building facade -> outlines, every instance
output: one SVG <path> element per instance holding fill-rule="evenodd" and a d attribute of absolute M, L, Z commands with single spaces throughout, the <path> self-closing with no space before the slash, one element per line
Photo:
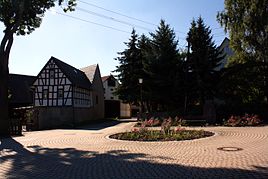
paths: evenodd
<path fill-rule="evenodd" d="M 123 103 L 115 93 L 115 92 L 119 85 L 119 83 L 117 79 L 115 79 L 113 75 L 108 75 L 110 76 L 106 76 L 102 77 L 102 81 L 104 90 L 105 110 L 105 116 L 108 117 L 131 118 L 131 107 L 129 104 L 125 103 Z"/>
<path fill-rule="evenodd" d="M 103 91 L 103 87 L 94 88 L 98 82 L 98 79 L 90 80 L 84 72 L 67 64 L 60 60 L 54 57 L 51 57 L 36 78 L 33 84 L 34 90 L 34 104 L 35 108 L 38 112 L 37 118 L 34 122 L 35 129 L 42 129 L 53 128 L 61 126 L 66 127 L 72 127 L 89 120 L 93 120 L 104 117 L 104 107 L 100 105 L 96 105 L 95 94 L 97 93 L 101 94 Z M 94 76 L 100 76 L 100 72 L 99 69 L 94 71 Z M 98 104 L 102 104 L 102 97 L 99 95 Z"/>
<path fill-rule="evenodd" d="M 219 66 L 214 70 L 219 71 L 222 69 L 227 65 L 228 61 L 228 60 L 232 55 L 233 57 L 234 52 L 233 51 L 230 47 L 229 45 L 230 41 L 228 38 L 225 38 L 218 48 L 221 52 L 222 50 L 222 54 L 225 55 L 224 59 L 220 62 Z"/>

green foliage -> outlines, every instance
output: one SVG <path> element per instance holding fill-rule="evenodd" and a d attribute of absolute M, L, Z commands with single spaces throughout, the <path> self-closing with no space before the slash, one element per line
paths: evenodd
<path fill-rule="evenodd" d="M 144 66 L 145 67 L 145 71 L 148 76 L 151 83 L 149 87 L 150 92 L 152 97 L 151 99 L 154 104 L 161 110 L 170 110 L 176 106 L 176 102 L 178 98 L 176 95 L 179 90 L 178 85 L 180 74 L 182 70 L 182 62 L 179 57 L 178 49 L 177 48 L 178 42 L 175 38 L 175 34 L 168 24 L 166 24 L 164 20 L 161 20 L 160 24 L 155 33 L 151 33 L 151 38 L 150 43 L 151 47 L 148 53 L 147 59 Z"/>
<path fill-rule="evenodd" d="M 268 91 L 268 28 L 268 0 L 252 0 L 248 1 L 238 0 L 225 0 L 225 9 L 221 12 L 218 13 L 217 18 L 220 24 L 226 28 L 224 29 L 230 33 L 230 45 L 234 52 L 234 56 L 230 59 L 229 66 L 237 66 L 242 64 L 246 64 L 240 67 L 240 71 L 243 74 L 237 73 L 232 73 L 230 77 L 234 80 L 232 81 L 239 82 L 241 78 L 244 84 L 232 85 L 228 85 L 237 89 L 232 91 L 242 95 L 242 103 L 260 100 L 261 104 L 265 100 L 267 105 Z M 253 64 L 253 67 L 250 68 L 247 64 Z"/>
<path fill-rule="evenodd" d="M 132 103 L 140 103 L 140 91 L 141 87 L 138 83 L 138 78 L 143 78 L 142 91 L 143 103 L 148 111 L 159 109 L 169 109 L 176 106 L 178 100 L 178 96 L 181 95 L 179 85 L 182 69 L 182 61 L 180 61 L 177 45 L 179 43 L 175 39 L 175 33 L 162 19 L 156 33 L 151 33 L 151 39 L 143 35 L 139 38 L 134 29 L 128 43 L 125 43 L 127 47 L 124 51 L 118 53 L 120 56 L 116 58 L 120 64 L 115 71 L 119 73 L 117 78 L 120 80 L 121 84 L 117 91 L 117 93 L 122 100 Z"/>
<path fill-rule="evenodd" d="M 143 141 L 175 141 L 186 140 L 190 140 L 207 137 L 215 135 L 211 132 L 200 130 L 185 130 L 184 128 L 180 128 L 180 127 L 173 130 L 168 131 L 170 132 L 166 132 L 155 130 L 142 130 L 135 128 L 130 132 L 121 133 L 110 136 L 111 138 L 123 140 Z"/>
<path fill-rule="evenodd" d="M 2 21 L 6 27 L 5 32 L 6 33 L 11 33 L 11 34 L 15 33 L 18 35 L 23 35 L 32 33 L 33 31 L 41 25 L 42 19 L 44 17 L 44 13 L 50 8 L 55 6 L 55 5 L 57 1 L 60 6 L 63 2 L 63 0 L 41 0 L 37 1 L 33 0 L 20 0 L 22 1 L 14 0 L 1 0 L 0 3 L 0 21 Z M 68 2 L 67 0 L 67 5 L 64 9 L 64 11 L 73 11 L 76 4 L 75 0 L 69 0 Z"/>
<path fill-rule="evenodd" d="M 215 83 L 218 81 L 217 76 L 217 71 L 214 70 L 219 64 L 219 62 L 223 59 L 223 55 L 221 53 L 217 48 L 212 38 L 211 32 L 210 28 L 205 25 L 202 18 L 200 16 L 197 20 L 198 21 L 192 20 L 191 27 L 188 33 L 187 41 L 188 41 L 190 48 L 190 53 L 186 63 L 188 76 L 189 86 L 187 90 L 188 92 L 189 90 L 193 101 L 203 104 L 204 100 L 208 99 L 213 97 L 215 93 Z"/>
<path fill-rule="evenodd" d="M 8 68 L 10 52 L 13 44 L 14 38 L 14 34 L 20 35 L 24 35 L 32 33 L 33 31 L 41 25 L 42 19 L 46 11 L 55 5 L 57 1 L 60 6 L 63 2 L 63 0 L 0 0 L 0 21 L 5 25 L 4 35 L 1 41 L 0 48 L 0 100 L 0 109 L 2 116 L 0 120 L 1 127 L 0 128 L 0 134 L 8 134 L 9 123 L 8 120 L 8 82 L 9 66 Z M 76 0 L 66 0 L 67 5 L 64 9 L 65 12 L 69 11 L 73 11 L 76 4 Z"/>
<path fill-rule="evenodd" d="M 141 72 L 141 76 L 143 79 L 142 90 L 143 102 L 148 105 L 145 105 L 148 107 L 152 98 L 153 98 L 151 91 L 152 90 L 150 87 L 152 84 L 150 79 L 150 75 L 145 71 L 148 59 L 149 59 L 151 48 L 150 39 L 143 34 L 139 38 L 137 46 L 140 51 L 140 59 L 142 62 L 142 66 L 143 68 Z M 148 112 L 149 109 L 147 109 Z"/>
<path fill-rule="evenodd" d="M 268 0 L 252 0 L 248 1 L 240 0 L 225 0 L 225 8 L 222 12 L 218 13 L 217 18 L 221 25 L 225 27 L 225 30 L 229 32 L 230 36 L 230 44 L 233 49 L 235 53 L 233 60 L 234 63 L 242 63 L 249 60 L 265 61 L 268 62 L 268 28 Z"/>
<path fill-rule="evenodd" d="M 115 71 L 119 74 L 117 76 L 121 84 L 120 85 L 116 92 L 116 94 L 118 94 L 120 99 L 124 100 L 125 102 L 136 103 L 139 101 L 140 87 L 138 83 L 138 79 L 142 77 L 143 69 L 142 71 L 143 67 L 140 49 L 139 50 L 137 46 L 138 40 L 138 35 L 137 35 L 135 30 L 133 29 L 131 37 L 128 42 L 125 43 L 127 47 L 124 51 L 117 54 L 121 55 L 114 60 L 119 60 L 119 65 Z"/>
<path fill-rule="evenodd" d="M 245 63 L 241 64 L 235 64 L 228 68 L 224 70 L 221 76 L 221 80 L 218 86 L 218 94 L 219 94 L 218 98 L 225 100 L 228 103 L 233 103 L 237 105 L 242 104 L 265 104 L 264 97 L 264 93 L 263 89 L 264 87 L 263 76 L 264 76 L 263 72 L 264 72 L 261 68 L 263 63 L 259 62 L 259 63 L 251 61 Z"/>

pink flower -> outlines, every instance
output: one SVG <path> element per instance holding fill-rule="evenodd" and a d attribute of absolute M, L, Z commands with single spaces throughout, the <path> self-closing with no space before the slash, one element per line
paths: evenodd
<path fill-rule="evenodd" d="M 176 128 L 175 132 L 177 132 L 184 131 L 186 129 L 184 128 L 179 127 L 177 128 Z"/>
<path fill-rule="evenodd" d="M 131 131 L 135 133 L 139 132 L 139 129 L 135 128 Z"/>

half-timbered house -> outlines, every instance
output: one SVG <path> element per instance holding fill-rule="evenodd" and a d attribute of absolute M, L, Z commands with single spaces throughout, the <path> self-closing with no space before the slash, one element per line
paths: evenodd
<path fill-rule="evenodd" d="M 71 127 L 88 120 L 93 120 L 104 117 L 100 114 L 99 116 L 95 111 L 102 111 L 104 114 L 103 108 L 99 109 L 100 106 L 95 103 L 92 95 L 96 93 L 95 91 L 100 89 L 92 89 L 93 85 L 92 81 L 90 81 L 86 74 L 82 71 L 69 65 L 62 61 L 52 56 L 43 68 L 38 75 L 33 85 L 35 89 L 34 96 L 34 105 L 39 114 L 35 122 L 36 129 L 41 129 L 52 128 L 60 126 Z M 101 86 L 101 93 L 103 89 Z"/>

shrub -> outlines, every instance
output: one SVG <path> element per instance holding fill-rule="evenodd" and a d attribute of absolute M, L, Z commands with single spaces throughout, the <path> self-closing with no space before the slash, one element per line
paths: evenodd
<path fill-rule="evenodd" d="M 144 126 L 145 124 L 145 127 L 153 127 L 161 125 L 160 124 L 160 120 L 152 118 L 148 119 L 150 120 L 145 120 L 143 123 Z"/>
<path fill-rule="evenodd" d="M 136 124 L 136 127 L 156 127 L 160 126 L 164 127 L 165 125 L 170 124 L 172 126 L 185 126 L 186 124 L 185 119 L 184 121 L 183 117 L 175 116 L 177 117 L 173 118 L 169 117 L 164 119 L 151 117 L 149 120 L 147 120 L 141 121 Z"/>
<path fill-rule="evenodd" d="M 172 124 L 172 120 L 170 116 L 169 118 L 165 119 L 164 120 L 161 125 L 161 131 L 165 134 L 169 133 L 170 131 L 170 130 Z"/>
<path fill-rule="evenodd" d="M 236 116 L 232 115 L 227 121 L 224 121 L 224 125 L 229 126 L 235 127 L 242 126 L 256 126 L 262 123 L 262 122 L 258 116 L 256 115 L 252 115 L 246 114 L 243 116 Z"/>

